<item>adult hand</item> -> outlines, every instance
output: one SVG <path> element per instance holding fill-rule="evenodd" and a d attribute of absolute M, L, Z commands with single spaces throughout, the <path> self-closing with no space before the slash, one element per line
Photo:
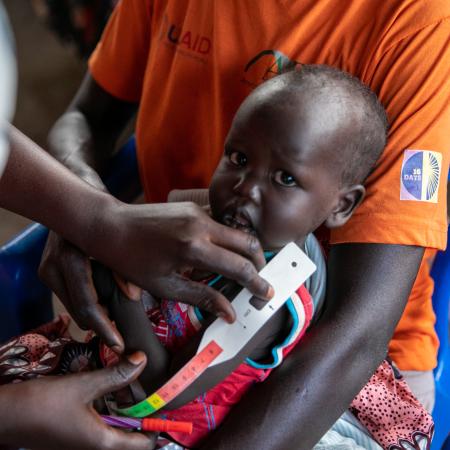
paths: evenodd
<path fill-rule="evenodd" d="M 124 348 L 123 340 L 119 332 L 112 325 L 104 309 L 99 303 L 98 297 L 93 283 L 91 266 L 89 258 L 76 247 L 53 232 L 50 232 L 43 254 L 39 270 L 39 275 L 41 279 L 59 298 L 76 322 L 79 327 L 85 330 L 93 330 L 104 340 L 105 344 L 118 353 L 122 352 Z"/>
<path fill-rule="evenodd" d="M 259 243 L 255 237 L 229 228 L 214 222 L 203 209 L 192 203 L 182 203 L 139 205 L 127 205 L 114 200 L 107 200 L 98 210 L 91 229 L 79 242 L 84 250 L 117 272 L 123 277 L 146 289 L 155 296 L 175 298 L 200 307 L 233 322 L 235 314 L 229 302 L 221 293 L 201 283 L 195 282 L 182 275 L 193 268 L 218 273 L 235 280 L 257 296 L 268 299 L 273 295 L 268 283 L 257 275 L 257 271 L 266 263 Z M 123 340 L 106 315 L 98 300 L 92 280 L 90 263 L 84 254 L 74 246 L 51 233 L 46 246 L 40 268 L 40 277 L 58 296 L 81 328 L 94 330 L 108 345 L 118 352 L 123 351 Z M 133 290 L 129 288 L 128 295 L 133 298 Z"/>
<path fill-rule="evenodd" d="M 90 242 L 86 244 L 89 253 L 117 272 L 124 278 L 147 290 L 153 295 L 174 298 L 200 307 L 231 322 L 236 316 L 230 303 L 221 293 L 206 285 L 191 280 L 184 275 L 193 269 L 218 273 L 236 281 L 257 296 L 266 299 L 273 297 L 273 290 L 265 280 L 258 276 L 257 271 L 264 266 L 265 261 L 262 249 L 258 241 L 254 236 L 226 227 L 212 220 L 202 208 L 190 202 L 162 204 L 130 205 L 117 202 L 101 215 L 101 222 L 95 223 L 99 233 L 92 232 Z"/>
<path fill-rule="evenodd" d="M 61 377 L 45 377 L 16 384 L 7 385 L 0 387 L 0 441 L 4 444 L 36 449 L 54 450 L 98 450 L 102 449 L 119 450 L 147 450 L 155 448 L 155 435 L 147 436 L 137 433 L 128 433 L 106 426 L 92 407 L 93 400 L 107 393 L 124 387 L 137 378 L 145 365 L 145 357 L 143 353 L 137 352 L 115 366 L 92 372 L 87 372 Z"/>
<path fill-rule="evenodd" d="M 39 275 L 42 281 L 55 293 L 74 319 L 79 327 L 85 330 L 94 330 L 112 350 L 118 353 L 123 352 L 124 346 L 123 340 L 119 332 L 112 325 L 104 309 L 99 303 L 99 299 L 92 280 L 92 271 L 89 257 L 72 244 L 50 230 L 39 268 Z M 107 190 L 98 174 L 90 168 L 83 165 L 83 169 L 78 169 L 77 173 L 83 180 L 100 191 L 107 192 Z M 140 291 L 132 287 L 126 290 L 129 285 L 123 281 L 120 285 L 126 295 L 131 298 L 138 296 Z"/>

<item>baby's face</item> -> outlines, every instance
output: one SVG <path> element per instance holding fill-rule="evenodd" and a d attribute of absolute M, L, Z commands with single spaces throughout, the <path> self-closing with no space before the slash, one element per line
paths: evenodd
<path fill-rule="evenodd" d="M 277 250 L 292 240 L 300 242 L 326 219 L 335 206 L 340 186 L 341 172 L 335 158 L 342 137 L 335 133 L 329 122 L 333 117 L 317 113 L 323 110 L 323 105 L 312 104 L 308 99 L 300 105 L 269 105 L 258 102 L 246 102 L 236 115 L 226 140 L 223 156 L 213 176 L 210 188 L 210 203 L 213 216 L 216 220 L 228 226 L 256 235 L 265 250 Z"/>

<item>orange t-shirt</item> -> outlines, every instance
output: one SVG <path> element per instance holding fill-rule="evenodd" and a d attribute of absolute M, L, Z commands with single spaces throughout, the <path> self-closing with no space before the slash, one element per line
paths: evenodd
<path fill-rule="evenodd" d="M 109 93 L 123 100 L 140 103 L 136 129 L 138 157 L 146 198 L 150 201 L 164 201 L 171 189 L 206 187 L 222 153 L 224 140 L 234 114 L 240 104 L 256 85 L 282 71 L 293 62 L 328 64 L 352 73 L 373 89 L 387 109 L 391 125 L 388 145 L 367 184 L 367 197 L 348 224 L 332 233 L 332 243 L 356 242 L 414 245 L 433 248 L 444 248 L 446 244 L 446 186 L 450 149 L 450 2 L 446 0 L 393 0 L 386 2 L 375 0 L 270 0 L 258 2 L 251 0 L 230 1 L 190 0 L 122 0 L 118 5 L 89 64 L 92 76 Z M 433 327 L 434 318 L 430 303 L 431 281 L 423 265 L 391 347 L 399 367 L 405 369 L 428 370 L 435 366 L 437 342 Z"/>

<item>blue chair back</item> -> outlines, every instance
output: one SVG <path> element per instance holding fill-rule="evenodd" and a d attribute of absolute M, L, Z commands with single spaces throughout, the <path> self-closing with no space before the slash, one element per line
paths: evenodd
<path fill-rule="evenodd" d="M 53 315 L 50 290 L 40 282 L 37 273 L 42 253 L 48 233 L 47 229 L 39 224 L 32 224 L 8 243 L 0 248 L 0 311 L 0 342 L 31 329 L 51 320 Z M 134 137 L 131 138 L 112 159 L 105 171 L 103 178 L 110 192 L 117 197 L 124 201 L 131 201 L 138 196 L 142 190 L 139 179 Z"/>
<path fill-rule="evenodd" d="M 0 284 L 1 288 L 0 343 L 11 337 L 51 320 L 52 316 L 51 301 L 51 292 L 38 280 L 37 270 L 48 233 L 47 229 L 41 225 L 35 224 L 27 228 L 19 235 L 7 244 L 0 248 Z"/>
<path fill-rule="evenodd" d="M 432 450 L 439 450 L 441 449 L 450 450 L 450 357 L 449 334 L 449 316 L 450 294 L 450 249 L 448 245 L 446 251 L 437 254 L 431 273 L 435 283 L 435 287 L 433 295 L 433 307 L 436 314 L 436 330 L 439 338 L 440 344 L 438 355 L 438 364 L 435 370 L 436 394 L 436 401 L 433 413 L 436 428 L 435 435 L 432 446 Z"/>

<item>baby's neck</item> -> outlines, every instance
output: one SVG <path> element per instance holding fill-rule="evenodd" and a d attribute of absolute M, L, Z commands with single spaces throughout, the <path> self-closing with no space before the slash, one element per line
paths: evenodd
<path fill-rule="evenodd" d="M 271 255 L 275 254 L 282 250 L 282 249 L 287 243 L 282 246 L 271 249 L 270 248 L 264 249 L 264 254 L 267 255 Z M 295 240 L 292 241 L 303 250 L 305 249 L 305 244 L 307 236 L 303 236 L 305 237 L 298 238 Z M 266 255 L 266 259 L 267 259 L 267 257 Z"/>

